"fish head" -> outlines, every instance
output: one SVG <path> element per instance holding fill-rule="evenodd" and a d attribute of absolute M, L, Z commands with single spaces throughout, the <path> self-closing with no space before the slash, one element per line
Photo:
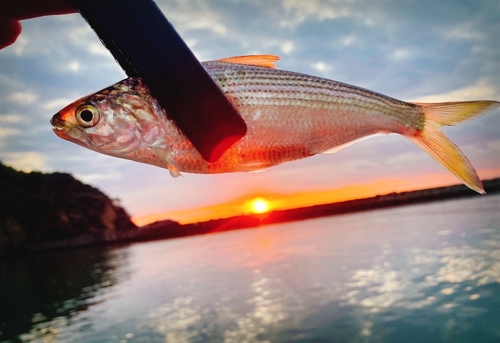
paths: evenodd
<path fill-rule="evenodd" d="M 147 145 L 151 145 L 155 140 L 159 139 L 159 122 L 158 113 L 163 111 L 156 101 L 150 94 L 146 85 L 139 78 L 129 78 L 89 96 L 80 99 L 67 106 L 54 115 L 50 121 L 57 136 L 92 150 L 109 155 L 125 158 L 130 154 Z"/>

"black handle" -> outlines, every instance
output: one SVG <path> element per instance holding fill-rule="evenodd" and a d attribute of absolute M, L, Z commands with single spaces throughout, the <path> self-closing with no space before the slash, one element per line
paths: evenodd
<path fill-rule="evenodd" d="M 157 6 L 152 0 L 70 0 L 87 21 L 124 70 L 128 76 L 142 78 L 158 101 L 200 153 L 206 161 L 215 162 L 229 147 L 246 134 L 246 124 L 236 110 L 223 94 Z"/>

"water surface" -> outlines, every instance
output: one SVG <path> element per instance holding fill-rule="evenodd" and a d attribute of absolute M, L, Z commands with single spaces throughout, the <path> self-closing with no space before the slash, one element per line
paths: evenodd
<path fill-rule="evenodd" d="M 109 248 L 97 248 L 42 254 L 24 261 L 0 263 L 0 341 L 47 342 L 464 342 L 500 342 L 500 196 L 487 196 L 467 199 L 401 207 L 267 226 L 258 228 Z"/>

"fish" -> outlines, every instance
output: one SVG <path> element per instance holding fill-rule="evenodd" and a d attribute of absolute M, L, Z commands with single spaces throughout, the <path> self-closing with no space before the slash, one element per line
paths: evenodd
<path fill-rule="evenodd" d="M 484 115 L 500 106 L 500 102 L 491 100 L 465 101 L 434 103 L 405 102 L 363 88 L 324 78 L 278 69 L 275 64 L 280 58 L 274 55 L 251 55 L 230 57 L 201 63 L 208 73 L 247 124 L 247 133 L 224 152 L 217 162 L 207 162 L 152 95 L 142 79 L 130 77 L 100 91 L 73 102 L 55 114 L 50 121 L 57 136 L 99 153 L 166 168 L 174 178 L 183 172 L 205 174 L 260 171 L 279 164 L 320 154 L 334 153 L 356 142 L 373 136 L 396 133 L 409 139 L 440 163 L 471 189 L 479 193 L 485 193 L 480 179 L 471 163 L 455 144 L 444 134 L 443 127 L 459 124 Z"/>

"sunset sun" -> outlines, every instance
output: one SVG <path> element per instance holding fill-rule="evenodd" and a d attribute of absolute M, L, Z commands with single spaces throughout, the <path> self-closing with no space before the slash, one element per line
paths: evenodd
<path fill-rule="evenodd" d="M 269 206 L 269 202 L 266 200 L 262 198 L 256 198 L 251 201 L 251 205 L 250 206 L 251 208 L 251 212 L 259 214 L 268 212 L 270 208 Z"/>

